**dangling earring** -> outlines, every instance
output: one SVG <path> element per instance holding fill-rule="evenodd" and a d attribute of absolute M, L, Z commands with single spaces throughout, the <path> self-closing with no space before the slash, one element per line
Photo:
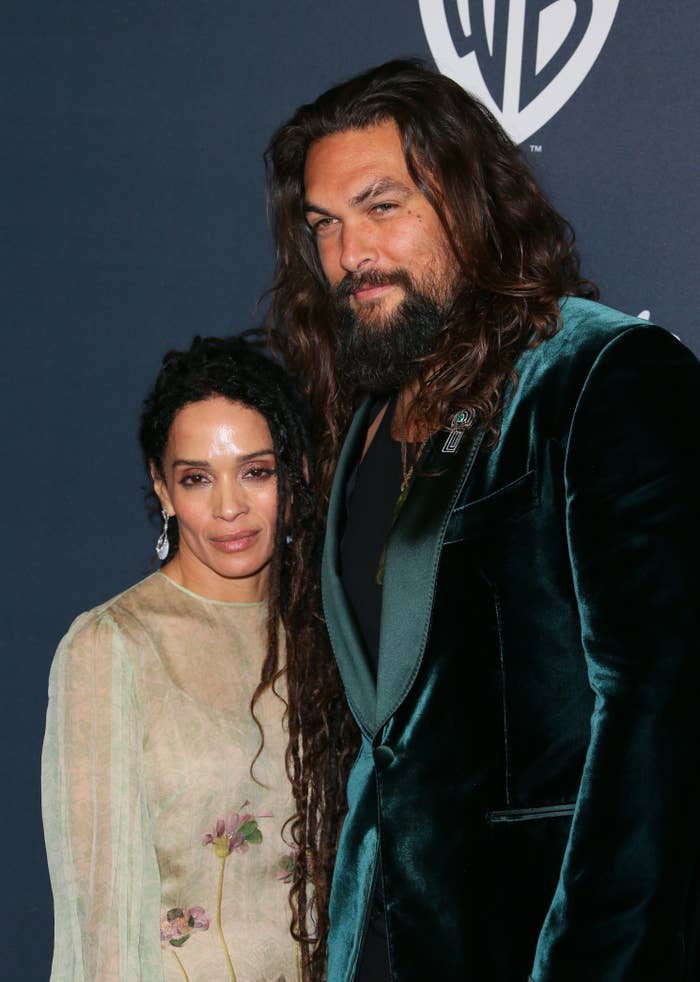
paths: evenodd
<path fill-rule="evenodd" d="M 170 545 L 168 537 L 168 528 L 169 516 L 166 510 L 162 508 L 161 513 L 163 521 L 163 528 L 157 541 L 155 550 L 159 560 L 164 561 L 168 556 Z"/>

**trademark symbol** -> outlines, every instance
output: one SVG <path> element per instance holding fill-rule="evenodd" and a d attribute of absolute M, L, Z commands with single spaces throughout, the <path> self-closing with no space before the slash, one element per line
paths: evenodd
<path fill-rule="evenodd" d="M 542 153 L 542 145 L 538 144 L 530 144 L 529 149 L 531 153 L 538 153 L 536 154 Z"/>

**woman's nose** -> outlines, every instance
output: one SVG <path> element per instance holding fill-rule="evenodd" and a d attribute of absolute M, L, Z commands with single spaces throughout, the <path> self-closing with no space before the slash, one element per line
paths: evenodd
<path fill-rule="evenodd" d="M 215 489 L 214 516 L 229 521 L 233 520 L 239 515 L 247 511 L 246 496 L 244 490 L 236 480 L 220 481 Z"/>

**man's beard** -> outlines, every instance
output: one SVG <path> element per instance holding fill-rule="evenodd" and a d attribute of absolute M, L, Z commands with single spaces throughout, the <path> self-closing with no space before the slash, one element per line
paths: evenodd
<path fill-rule="evenodd" d="M 338 353 L 338 371 L 344 386 L 374 394 L 382 394 L 398 391 L 417 377 L 421 366 L 416 361 L 431 354 L 435 347 L 436 335 L 444 325 L 451 307 L 454 291 L 445 284 L 436 284 L 430 292 L 420 291 L 406 269 L 396 269 L 389 273 L 374 270 L 358 275 L 347 275 L 331 292 L 331 304 L 335 313 L 339 344 Z M 369 305 L 358 312 L 350 306 L 350 297 L 358 287 L 396 285 L 404 289 L 404 298 L 390 313 L 385 314 Z"/>

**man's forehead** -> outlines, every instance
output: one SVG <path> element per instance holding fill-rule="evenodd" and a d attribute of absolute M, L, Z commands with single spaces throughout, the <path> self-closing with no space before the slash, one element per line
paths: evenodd
<path fill-rule="evenodd" d="M 322 136 L 311 143 L 307 151 L 306 160 L 307 165 L 318 155 L 329 155 L 347 153 L 380 153 L 389 156 L 396 154 L 403 158 L 402 141 L 398 125 L 392 120 L 386 120 L 360 128 L 352 127 Z"/>
<path fill-rule="evenodd" d="M 396 124 L 392 121 L 379 124 L 362 130 L 352 129 L 325 136 L 311 144 L 307 154 L 304 173 L 304 183 L 307 197 L 314 198 L 325 191 L 342 190 L 349 200 L 359 195 L 363 196 L 385 190 L 412 190 L 415 186 L 410 178 L 404 157 L 402 144 Z"/>

